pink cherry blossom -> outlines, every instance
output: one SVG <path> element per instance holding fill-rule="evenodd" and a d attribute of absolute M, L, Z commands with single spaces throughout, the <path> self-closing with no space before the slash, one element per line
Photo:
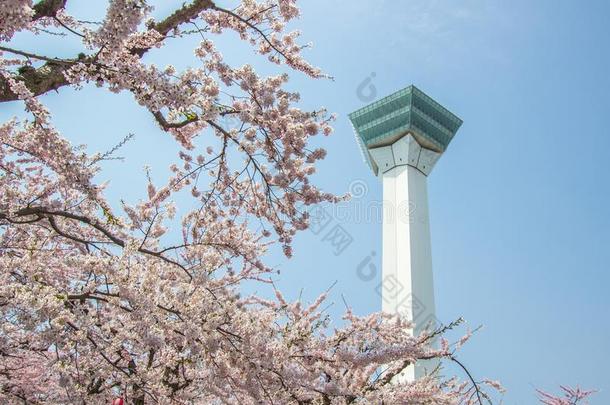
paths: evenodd
<path fill-rule="evenodd" d="M 538 390 L 540 402 L 546 405 L 587 405 L 587 398 L 591 396 L 596 391 L 592 390 L 583 390 L 579 387 L 573 388 L 566 386 L 560 386 L 564 396 L 558 396 Z"/>

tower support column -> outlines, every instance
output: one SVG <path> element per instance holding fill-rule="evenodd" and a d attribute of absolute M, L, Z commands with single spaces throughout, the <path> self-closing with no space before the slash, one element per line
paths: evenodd
<path fill-rule="evenodd" d="M 391 145 L 370 150 L 373 161 L 379 169 L 378 174 L 383 186 L 382 273 L 382 282 L 380 292 L 382 296 L 382 311 L 389 313 L 399 313 L 413 322 L 415 326 L 410 332 L 416 335 L 435 323 L 435 307 L 430 230 L 428 207 L 427 175 L 440 155 L 421 147 L 412 136 L 408 135 Z M 411 381 L 433 370 L 438 362 L 422 362 L 416 367 L 409 367 L 401 377 Z"/>
<path fill-rule="evenodd" d="M 432 262 L 426 176 L 415 168 L 408 166 L 398 166 L 382 174 L 384 205 L 382 240 L 383 246 L 382 263 L 383 287 L 383 298 L 382 311 L 392 313 L 397 312 L 405 315 L 416 324 L 415 332 L 426 326 L 422 323 L 431 321 L 435 313 Z"/>

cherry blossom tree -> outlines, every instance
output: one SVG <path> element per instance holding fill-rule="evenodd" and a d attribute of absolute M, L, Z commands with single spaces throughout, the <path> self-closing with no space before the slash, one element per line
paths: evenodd
<path fill-rule="evenodd" d="M 299 94 L 285 90 L 288 74 L 260 77 L 251 65 L 230 66 L 212 40 L 215 35 L 233 31 L 261 57 L 317 80 L 326 76 L 303 58 L 298 32 L 287 30 L 286 25 L 300 15 L 295 0 L 244 0 L 225 8 L 210 0 L 196 0 L 180 5 L 163 19 L 151 19 L 152 7 L 143 0 L 111 0 L 100 21 L 82 21 L 70 14 L 68 0 L 4 0 L 0 4 L 0 103 L 16 102 L 25 106 L 25 118 L 14 118 L 0 125 L 0 399 L 2 403 L 55 404 L 171 404 L 353 404 L 360 403 L 459 404 L 480 403 L 488 397 L 480 386 L 501 388 L 497 382 L 444 378 L 437 371 L 415 382 L 402 381 L 400 373 L 415 362 L 435 358 L 453 360 L 462 342 L 430 344 L 456 323 L 412 337 L 409 322 L 397 315 L 377 314 L 357 318 L 348 308 L 341 326 L 333 328 L 321 308 L 325 294 L 311 304 L 287 301 L 278 290 L 274 299 L 242 295 L 240 285 L 246 281 L 271 285 L 275 271 L 264 263 L 264 254 L 276 243 L 289 258 L 295 233 L 308 227 L 307 207 L 343 198 L 322 191 L 310 182 L 317 161 L 326 157 L 324 149 L 310 149 L 311 137 L 331 135 L 333 117 L 324 110 L 302 111 L 298 106 Z M 47 92 L 93 85 L 112 92 L 127 92 L 180 147 L 167 180 L 159 184 L 143 175 L 147 198 L 134 204 L 106 199 L 105 186 L 96 181 L 101 162 L 112 157 L 113 152 L 90 154 L 68 142 L 53 125 L 51 111 L 40 101 Z M 170 43 L 194 35 L 201 39 L 194 52 L 200 65 L 182 71 L 145 62 L 144 56 Z M 54 41 L 70 35 L 80 41 L 83 51 L 67 59 L 45 54 L 44 49 L 26 50 L 11 46 L 15 33 L 28 32 Z M 188 194 L 195 207 L 176 218 L 176 195 Z M 205 151 L 195 145 L 196 137 L 211 141 Z M 180 228 L 178 239 L 169 230 L 171 226 Z"/>

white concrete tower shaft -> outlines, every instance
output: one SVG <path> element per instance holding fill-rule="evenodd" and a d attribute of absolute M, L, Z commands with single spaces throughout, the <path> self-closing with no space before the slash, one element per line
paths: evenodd
<path fill-rule="evenodd" d="M 411 135 L 407 134 L 391 145 L 370 149 L 371 156 L 379 169 L 378 174 L 383 186 L 382 275 L 382 311 L 390 313 L 400 313 L 415 323 L 414 334 L 418 334 L 426 327 L 435 325 L 435 304 L 427 189 L 427 177 L 440 154 L 421 147 Z M 409 380 L 420 377 L 433 369 L 436 363 L 425 362 L 415 367 L 410 367 L 403 376 Z"/>

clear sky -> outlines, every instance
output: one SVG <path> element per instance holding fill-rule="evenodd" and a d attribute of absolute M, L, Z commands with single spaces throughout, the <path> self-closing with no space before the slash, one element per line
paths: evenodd
<path fill-rule="evenodd" d="M 359 315 L 379 310 L 382 302 L 376 291 L 381 273 L 381 221 L 364 215 L 366 208 L 381 201 L 381 185 L 363 162 L 347 118 L 347 113 L 412 83 L 460 116 L 464 124 L 428 179 L 438 318 L 445 323 L 463 316 L 471 327 L 483 326 L 459 356 L 476 376 L 498 379 L 507 387 L 504 404 L 534 404 L 534 388 L 552 390 L 559 384 L 577 384 L 601 390 L 591 404 L 610 404 L 610 379 L 606 369 L 610 356 L 610 273 L 610 130 L 610 3 L 604 1 L 522 0 L 507 2 L 477 0 L 453 1 L 421 0 L 336 1 L 310 0 L 302 2 L 303 17 L 297 26 L 314 46 L 306 55 L 336 79 L 313 82 L 295 72 L 289 87 L 302 93 L 304 107 L 324 106 L 339 114 L 334 135 L 323 142 L 329 153 L 316 178 L 326 190 L 342 193 L 355 186 L 364 193 L 340 209 L 324 208 L 331 218 L 328 228 L 317 234 L 308 231 L 297 238 L 293 260 L 271 255 L 268 260 L 283 269 L 279 284 L 294 299 L 302 289 L 304 298 L 312 298 L 333 284 L 330 312 L 337 320 L 344 309 L 341 294 Z M 167 154 L 176 150 L 173 141 L 153 124 L 148 113 L 134 103 L 128 94 L 115 95 L 87 87 L 79 95 L 68 89 L 45 96 L 59 126 L 75 143 L 89 143 L 92 151 L 108 150 L 130 131 L 137 137 L 119 153 L 129 157 L 128 161 L 107 163 L 104 178 L 111 180 L 110 197 L 135 200 L 144 194 L 142 165 L 149 163 L 160 179 L 166 171 Z M 249 50 L 222 39 L 223 52 L 229 61 L 254 63 L 261 73 L 274 72 Z M 192 41 L 146 57 L 183 67 L 191 64 Z M 24 48 L 73 57 L 75 45 L 39 39 L 19 38 Z M 338 256 L 324 234 L 337 224 L 354 240 Z M 78 16 L 94 18 L 105 2 L 68 2 Z M 370 282 L 358 277 L 358 266 L 369 258 L 376 275 Z M 180 2 L 162 1 L 155 14 L 161 16 Z M 18 106 L 0 105 L 0 119 L 18 111 Z"/>

